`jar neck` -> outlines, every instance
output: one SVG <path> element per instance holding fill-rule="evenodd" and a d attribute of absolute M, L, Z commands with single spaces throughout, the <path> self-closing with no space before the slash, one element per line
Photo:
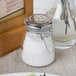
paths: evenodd
<path fill-rule="evenodd" d="M 34 34 L 40 35 L 44 37 L 47 37 L 51 35 L 52 33 L 52 26 L 48 25 L 45 27 L 43 27 L 39 29 L 34 29 L 27 27 L 27 32 L 31 32 L 29 33 Z"/>
<path fill-rule="evenodd" d="M 52 25 L 50 25 L 52 24 L 40 27 L 36 26 L 37 27 L 31 27 L 31 24 L 29 28 L 29 25 L 26 25 L 26 29 L 30 32 L 36 33 L 34 32 L 38 33 L 45 32 L 52 32 Z"/>

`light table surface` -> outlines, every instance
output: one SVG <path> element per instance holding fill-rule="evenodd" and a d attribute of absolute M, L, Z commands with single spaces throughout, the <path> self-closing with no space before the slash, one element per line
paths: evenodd
<path fill-rule="evenodd" d="M 5 56 L 0 58 L 0 74 L 12 73 L 21 72 L 44 72 L 53 74 L 57 74 L 63 76 L 76 76 L 76 45 L 71 48 L 72 49 L 62 50 L 56 49 L 56 54 L 55 58 L 56 58 L 53 64 L 50 65 L 46 67 L 39 68 L 31 67 L 23 63 L 22 59 L 21 58 L 21 54 L 22 50 L 20 49 L 18 49 L 13 52 L 12 52 L 9 54 Z"/>

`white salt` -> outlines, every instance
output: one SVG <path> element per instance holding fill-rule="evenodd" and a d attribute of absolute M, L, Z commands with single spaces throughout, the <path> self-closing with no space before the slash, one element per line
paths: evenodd
<path fill-rule="evenodd" d="M 40 33 L 39 35 L 37 34 L 32 33 L 28 32 L 27 32 L 24 42 L 23 49 L 22 58 L 25 63 L 29 65 L 38 67 L 48 65 L 53 62 L 54 58 L 54 54 L 56 54 L 54 52 L 52 40 L 50 36 L 46 37 L 44 37 L 45 43 L 46 41 L 47 49 L 45 46 L 44 42 L 41 38 Z"/>

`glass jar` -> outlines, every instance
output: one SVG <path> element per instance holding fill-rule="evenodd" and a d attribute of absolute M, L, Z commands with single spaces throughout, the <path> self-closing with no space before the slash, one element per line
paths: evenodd
<path fill-rule="evenodd" d="M 75 5 L 73 4 L 72 3 L 74 1 L 71 0 L 61 0 L 61 2 L 58 6 L 55 13 L 53 21 L 53 34 L 54 44 L 56 48 L 62 49 L 66 49 L 71 48 L 76 42 L 76 38 L 75 40 L 76 36 L 76 19 L 74 14 L 73 13 L 73 9 L 72 5 Z M 71 1 L 71 3 L 69 2 Z"/>
<path fill-rule="evenodd" d="M 27 30 L 23 46 L 22 56 L 22 60 L 25 61 L 23 62 L 31 66 L 40 67 L 45 66 L 51 64 L 54 60 L 55 53 L 53 45 L 53 42 L 51 37 L 52 33 L 52 27 L 51 23 L 47 21 L 48 17 L 46 15 L 40 14 L 35 14 L 25 19 L 25 22 L 24 20 Z"/>

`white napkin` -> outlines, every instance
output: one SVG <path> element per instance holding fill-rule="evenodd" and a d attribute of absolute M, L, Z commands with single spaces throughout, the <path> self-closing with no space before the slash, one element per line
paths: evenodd
<path fill-rule="evenodd" d="M 64 20 L 61 20 L 60 17 L 62 13 L 62 4 L 60 2 L 57 6 L 57 8 L 53 18 L 53 35 L 56 36 L 60 36 L 58 37 L 65 35 L 65 28 L 66 26 Z"/>
<path fill-rule="evenodd" d="M 60 2 L 57 6 L 57 8 L 54 15 L 53 20 L 55 19 L 60 20 L 60 18 L 62 11 L 62 6 Z"/>
<path fill-rule="evenodd" d="M 61 1 L 59 0 L 33 0 L 33 13 L 36 14 L 44 14 L 49 10 L 52 8 L 57 7 L 57 4 Z"/>

